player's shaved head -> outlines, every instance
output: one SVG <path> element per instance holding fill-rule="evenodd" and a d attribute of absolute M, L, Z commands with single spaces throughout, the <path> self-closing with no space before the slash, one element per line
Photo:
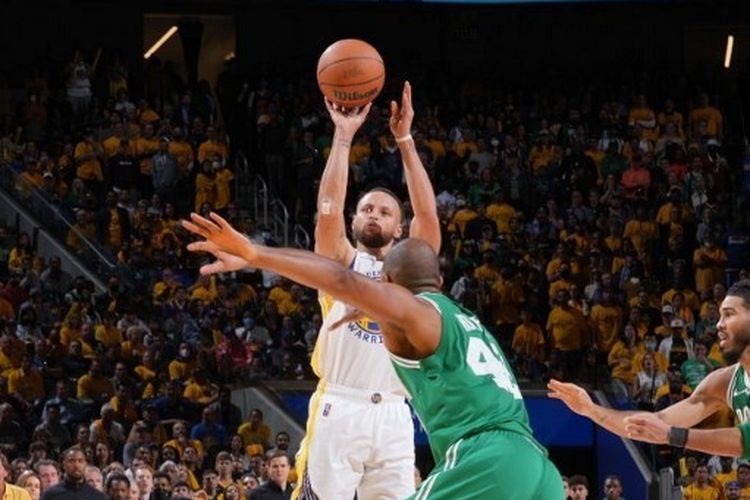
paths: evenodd
<path fill-rule="evenodd" d="M 431 246 L 423 240 L 414 238 L 408 238 L 395 245 L 388 253 L 384 261 L 383 272 L 387 279 L 408 289 L 413 292 L 432 290 L 439 290 L 442 284 L 442 280 L 437 256 Z"/>

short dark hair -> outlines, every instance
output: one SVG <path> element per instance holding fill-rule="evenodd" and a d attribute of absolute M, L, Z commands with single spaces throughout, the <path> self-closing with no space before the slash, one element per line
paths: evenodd
<path fill-rule="evenodd" d="M 750 309 L 750 280 L 746 279 L 744 280 L 740 280 L 732 284 L 726 292 L 726 296 L 734 296 L 739 297 L 743 299 L 743 304 L 745 307 Z"/>
<path fill-rule="evenodd" d="M 277 451 L 267 457 L 266 460 L 267 463 L 270 464 L 272 460 L 283 457 L 287 459 L 287 463 L 291 466 L 291 461 L 287 453 L 286 453 L 282 451 Z"/>
<path fill-rule="evenodd" d="M 171 479 L 170 477 L 167 473 L 163 472 L 157 472 L 153 474 L 153 479 L 155 480 L 158 478 L 166 478 L 170 483 L 171 485 Z"/>
<path fill-rule="evenodd" d="M 581 485 L 585 486 L 588 490 L 589 486 L 589 482 L 586 476 L 582 475 L 574 475 L 570 477 L 569 484 L 571 487 Z"/>
<path fill-rule="evenodd" d="M 622 482 L 619 476 L 615 474 L 611 474 L 607 476 L 606 475 L 605 482 L 609 480 L 616 480 L 621 486 L 622 484 Z"/>
<path fill-rule="evenodd" d="M 742 462 L 738 464 L 737 469 L 739 472 L 739 469 L 745 469 L 750 470 L 750 464 Z"/>
<path fill-rule="evenodd" d="M 40 473 L 40 468 L 43 466 L 50 466 L 54 467 L 57 471 L 59 474 L 61 471 L 60 467 L 56 461 L 49 459 L 42 459 L 37 462 L 34 467 L 35 472 Z"/>
<path fill-rule="evenodd" d="M 106 491 L 110 489 L 113 483 L 118 482 L 125 482 L 130 488 L 130 480 L 125 474 L 115 473 L 109 475 L 106 480 L 105 487 Z"/>

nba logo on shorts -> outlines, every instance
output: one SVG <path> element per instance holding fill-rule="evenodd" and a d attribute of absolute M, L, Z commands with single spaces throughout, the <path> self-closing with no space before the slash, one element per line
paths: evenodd
<path fill-rule="evenodd" d="M 331 404 L 329 403 L 325 403 L 324 408 L 322 414 L 325 418 L 326 417 L 329 415 L 331 408 Z"/>

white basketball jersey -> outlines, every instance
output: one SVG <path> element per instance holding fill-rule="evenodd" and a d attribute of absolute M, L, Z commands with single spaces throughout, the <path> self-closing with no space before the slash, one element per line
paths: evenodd
<path fill-rule="evenodd" d="M 403 387 L 393 369 L 385 347 L 379 325 L 367 317 L 343 324 L 332 330 L 330 326 L 340 320 L 343 316 L 351 311 L 352 307 L 320 292 L 319 298 L 323 321 L 312 358 L 312 367 L 317 376 L 329 383 L 357 389 L 405 394 Z M 383 262 L 366 253 L 356 251 L 351 269 L 370 278 L 380 280 Z"/>

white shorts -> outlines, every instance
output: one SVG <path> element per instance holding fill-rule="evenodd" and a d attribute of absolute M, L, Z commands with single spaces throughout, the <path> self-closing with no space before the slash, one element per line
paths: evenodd
<path fill-rule="evenodd" d="M 301 445 L 297 458 L 298 485 L 292 497 L 307 500 L 352 500 L 356 491 L 358 500 L 402 499 L 414 493 L 414 471 L 415 463 L 413 425 L 410 410 L 403 396 L 347 388 L 321 382 L 310 400 L 310 411 L 307 423 L 307 434 Z"/>

